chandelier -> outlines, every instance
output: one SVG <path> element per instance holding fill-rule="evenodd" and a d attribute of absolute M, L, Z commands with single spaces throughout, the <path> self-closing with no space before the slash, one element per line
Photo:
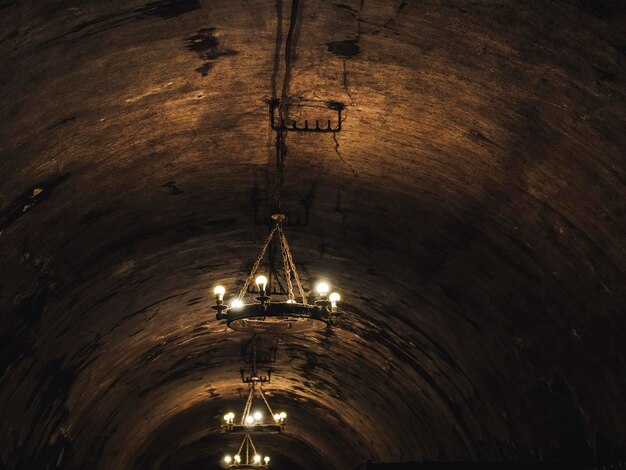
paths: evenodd
<path fill-rule="evenodd" d="M 249 274 L 237 296 L 232 299 L 229 305 L 224 302 L 225 288 L 219 285 L 214 288 L 217 304 L 211 307 L 217 312 L 216 316 L 217 320 L 226 320 L 227 325 L 234 330 L 253 333 L 265 333 L 282 334 L 297 333 L 325 329 L 341 313 L 338 309 L 338 302 L 342 299 L 337 292 L 330 293 L 330 285 L 326 282 L 318 282 L 315 287 L 317 298 L 313 303 L 309 303 L 296 268 L 283 228 L 284 214 L 274 214 L 272 217 L 274 224 Z M 278 238 L 282 260 L 282 276 L 275 272 L 273 276 L 281 290 L 268 290 L 268 278 L 264 275 L 255 276 L 264 257 L 274 237 Z M 254 278 L 259 294 L 253 298 L 256 302 L 244 303 L 244 296 Z M 296 299 L 294 291 L 294 282 L 300 298 Z M 280 277 L 285 282 L 286 288 L 281 284 Z M 273 270 L 270 264 L 270 279 Z M 279 296 L 278 301 L 274 296 Z"/>
<path fill-rule="evenodd" d="M 258 453 L 256 448 L 250 435 L 246 433 L 237 452 L 234 456 L 226 454 L 223 459 L 224 464 L 229 468 L 247 469 L 268 468 L 270 459 L 270 456 L 262 456 Z M 242 460 L 242 451 L 245 458 L 246 459 Z"/>
<path fill-rule="evenodd" d="M 249 384 L 249 393 L 239 423 L 235 423 L 235 413 L 231 412 L 226 413 L 223 418 L 224 422 L 221 429 L 226 432 L 282 432 L 284 428 L 287 415 L 284 411 L 274 413 L 261 387 L 259 377 L 253 376 Z M 269 422 L 265 422 L 265 416 L 263 412 L 259 410 L 252 411 L 252 407 L 257 390 L 261 398 L 270 417 Z"/>

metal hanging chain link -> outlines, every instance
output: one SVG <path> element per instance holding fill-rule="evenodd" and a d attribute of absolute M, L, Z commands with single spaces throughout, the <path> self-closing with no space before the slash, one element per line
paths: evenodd
<path fill-rule="evenodd" d="M 249 414 L 253 399 L 254 389 L 255 388 L 251 387 L 249 392 L 241 419 L 241 425 L 245 425 L 245 419 Z"/>
<path fill-rule="evenodd" d="M 291 251 L 288 244 L 287 240 L 281 225 L 278 228 L 280 238 L 285 247 L 285 251 L 287 256 L 288 262 L 291 267 L 291 271 L 293 272 L 294 279 L 298 288 L 302 301 L 303 305 L 309 305 L 308 300 L 306 296 L 292 257 Z"/>
<path fill-rule="evenodd" d="M 241 455 L 241 452 L 245 443 L 246 443 L 246 437 L 244 437 L 238 450 L 237 455 Z"/>
<path fill-rule="evenodd" d="M 260 394 L 267 407 L 268 410 L 271 417 L 273 418 L 274 414 L 271 407 L 270 406 L 268 400 L 267 400 L 263 391 L 262 388 L 259 388 Z"/>
<path fill-rule="evenodd" d="M 286 243 L 284 235 L 282 229 L 282 224 L 279 223 L 279 229 L 278 227 L 280 245 L 284 271 L 285 277 L 287 283 L 288 289 L 288 300 L 295 300 L 293 289 L 293 284 L 291 278 L 291 271 L 292 273 L 291 265 L 289 261 L 289 249 Z"/>
<path fill-rule="evenodd" d="M 256 447 L 255 446 L 252 440 L 252 439 L 249 434 L 247 434 L 248 440 L 249 443 L 252 448 L 255 456 L 257 453 Z"/>
<path fill-rule="evenodd" d="M 251 282 L 254 277 L 265 254 L 276 232 L 278 232 L 279 238 L 279 242 L 283 264 L 284 273 L 288 288 L 288 300 L 295 300 L 295 296 L 293 287 L 292 276 L 295 281 L 299 294 L 304 305 L 309 305 L 306 295 L 297 271 L 287 239 L 282 226 L 282 220 L 277 220 L 276 224 L 270 232 L 247 278 L 238 295 L 238 301 L 242 300 Z"/>
<path fill-rule="evenodd" d="M 238 300 L 241 301 L 249 285 L 257 271 L 260 263 L 261 262 L 274 235 L 278 228 L 278 223 L 271 231 L 268 236 L 261 251 L 258 256 L 254 263 L 249 275 L 240 291 L 238 296 Z"/>

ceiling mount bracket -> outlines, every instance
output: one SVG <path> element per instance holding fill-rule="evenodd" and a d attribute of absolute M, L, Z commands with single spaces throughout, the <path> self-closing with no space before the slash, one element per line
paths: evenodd
<path fill-rule="evenodd" d="M 290 131 L 316 133 L 333 133 L 340 132 L 342 127 L 342 112 L 345 107 L 343 103 L 332 101 L 325 102 L 325 107 L 337 113 L 335 124 L 332 123 L 332 119 L 327 119 L 323 121 L 319 119 L 314 120 L 315 125 L 307 119 L 304 119 L 304 124 L 299 124 L 297 120 L 291 119 L 286 119 L 280 116 L 280 107 L 281 103 L 279 99 L 273 99 L 268 101 L 271 126 L 274 131 Z M 276 117 L 277 109 L 279 111 Z"/>

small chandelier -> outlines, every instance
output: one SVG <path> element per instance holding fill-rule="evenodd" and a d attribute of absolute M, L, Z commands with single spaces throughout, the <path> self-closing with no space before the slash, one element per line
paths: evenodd
<path fill-rule="evenodd" d="M 259 377 L 255 376 L 250 380 L 249 392 L 239 424 L 235 424 L 235 413 L 231 412 L 226 413 L 223 418 L 224 422 L 221 429 L 226 432 L 283 432 L 287 415 L 284 411 L 274 413 L 261 387 Z M 258 410 L 252 411 L 252 406 L 256 395 L 257 387 L 260 396 L 270 417 L 270 421 L 266 423 L 263 411 Z"/>
<path fill-rule="evenodd" d="M 247 469 L 268 468 L 269 466 L 270 456 L 263 456 L 257 452 L 257 450 L 250 435 L 246 433 L 237 452 L 234 456 L 226 454 L 223 459 L 224 464 L 229 468 Z M 243 450 L 245 459 L 242 461 L 242 452 Z"/>
<path fill-rule="evenodd" d="M 215 287 L 216 305 L 211 307 L 217 312 L 216 316 L 217 320 L 226 320 L 228 326 L 234 330 L 253 333 L 268 333 L 272 334 L 289 333 L 298 333 L 325 329 L 340 313 L 337 303 L 342 299 L 337 292 L 330 293 L 330 285 L 326 282 L 319 282 L 315 287 L 318 297 L 314 304 L 310 304 L 302 286 L 282 225 L 285 218 L 284 214 L 275 214 L 271 216 L 275 223 L 239 293 L 228 306 L 224 301 L 225 288 L 220 285 Z M 283 278 L 287 287 L 286 292 L 268 292 L 268 277 L 259 274 L 255 280 L 258 290 L 258 296 L 254 297 L 256 303 L 244 303 L 243 298 L 263 259 L 267 250 L 276 234 L 278 238 L 283 265 Z M 297 302 L 294 292 L 294 281 L 300 298 Z M 271 295 L 278 295 L 284 298 L 276 301 Z M 278 285 L 282 286 L 276 275 L 275 277 Z"/>

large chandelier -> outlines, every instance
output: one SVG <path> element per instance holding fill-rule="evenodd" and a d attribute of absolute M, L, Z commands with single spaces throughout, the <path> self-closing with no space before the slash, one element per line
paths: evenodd
<path fill-rule="evenodd" d="M 248 469 L 269 468 L 270 456 L 263 456 L 257 452 L 257 450 L 250 435 L 246 433 L 237 452 L 234 456 L 228 454 L 224 456 L 223 461 L 225 465 L 229 468 Z"/>
<path fill-rule="evenodd" d="M 313 304 L 309 303 L 298 274 L 283 228 L 284 214 L 274 214 L 272 217 L 274 224 L 249 274 L 237 296 L 232 299 L 229 305 L 224 302 L 225 288 L 219 285 L 214 288 L 217 304 L 211 307 L 217 312 L 216 316 L 217 320 L 226 320 L 228 326 L 234 330 L 253 333 L 296 333 L 325 329 L 341 313 L 338 309 L 338 303 L 342 297 L 336 292 L 330 293 L 330 285 L 326 282 L 318 282 L 314 288 L 318 297 Z M 268 278 L 264 275 L 256 275 L 259 267 L 275 235 L 278 239 L 283 265 L 283 274 L 274 273 L 274 279 L 281 290 L 268 290 Z M 256 302 L 244 304 L 244 296 L 254 278 L 259 294 L 253 298 Z M 294 291 L 294 282 L 298 290 L 299 298 L 297 301 Z M 286 284 L 286 291 L 280 280 Z M 270 278 L 272 269 L 270 264 Z M 279 296 L 278 301 L 274 296 Z"/>

